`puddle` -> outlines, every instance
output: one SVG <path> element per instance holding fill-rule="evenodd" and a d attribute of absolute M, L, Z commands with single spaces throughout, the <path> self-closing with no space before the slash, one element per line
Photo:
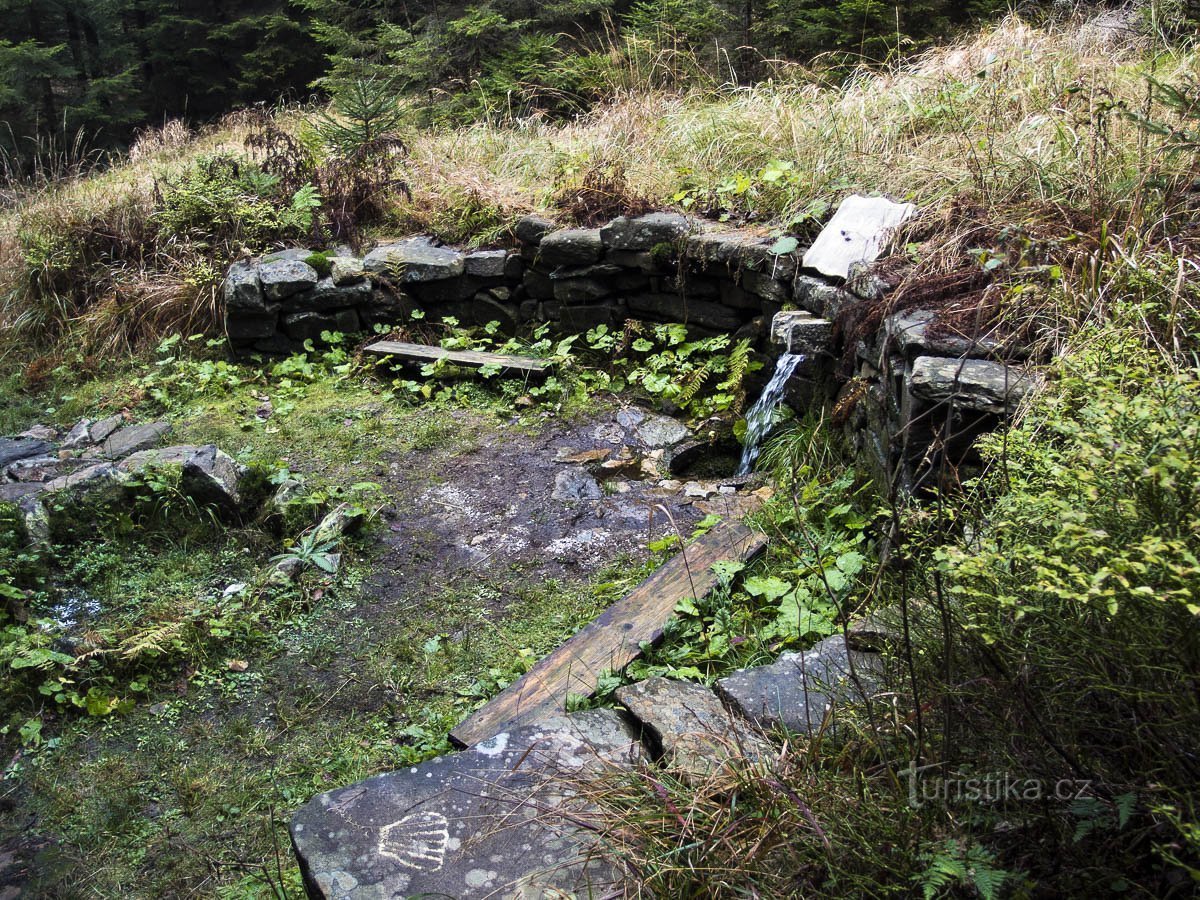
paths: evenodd
<path fill-rule="evenodd" d="M 48 621 L 43 627 L 48 631 L 74 631 L 82 628 L 94 620 L 100 615 L 102 608 L 99 600 L 85 593 L 80 592 L 76 589 L 70 592 L 62 592 L 57 601 L 46 609 L 43 618 Z"/>

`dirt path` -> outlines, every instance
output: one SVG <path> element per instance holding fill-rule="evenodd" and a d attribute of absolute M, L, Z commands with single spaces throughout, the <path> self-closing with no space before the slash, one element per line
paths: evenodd
<path fill-rule="evenodd" d="M 566 493 L 586 493 L 591 485 L 589 465 L 558 460 L 598 449 L 616 452 L 625 445 L 645 452 L 634 433 L 609 416 L 589 423 L 571 425 L 552 420 L 533 433 L 512 423 L 490 423 L 474 413 L 453 414 L 458 430 L 445 447 L 430 453 L 411 453 L 390 459 L 384 488 L 389 501 L 381 511 L 386 526 L 377 574 L 371 579 L 370 590 L 382 600 L 422 587 L 443 586 L 466 579 L 492 578 L 517 569 L 527 578 L 584 578 L 626 554 L 644 560 L 649 542 L 677 532 L 688 533 L 699 515 L 677 488 L 668 491 L 657 486 L 663 478 L 643 478 L 635 465 L 625 474 L 593 476 L 601 494 L 596 499 L 559 499 Z M 568 491 L 555 493 L 557 479 L 569 479 Z"/>

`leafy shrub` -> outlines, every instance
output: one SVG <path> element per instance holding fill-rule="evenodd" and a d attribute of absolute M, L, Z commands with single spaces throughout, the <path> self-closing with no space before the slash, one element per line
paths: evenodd
<path fill-rule="evenodd" d="M 1189 747 L 1200 726 L 1200 700 L 1194 677 L 1200 666 L 1200 642 L 1194 625 L 1200 606 L 1200 378 L 1194 370 L 1174 370 L 1145 353 L 1137 333 L 1109 331 L 1061 364 L 1058 380 L 1038 400 L 1019 427 L 983 444 L 992 471 L 978 484 L 978 504 L 969 514 L 985 524 L 969 539 L 937 553 L 949 594 L 947 607 L 961 628 L 967 670 L 984 672 L 997 689 L 958 692 L 999 721 L 1022 722 L 1008 751 L 1022 768 L 1090 779 L 1097 798 L 1136 794 L 1138 807 L 1127 830 L 1195 862 L 1193 789 L 1195 770 Z M 1074 838 L 1084 852 L 1110 840 L 1118 825 L 1088 828 Z M 1144 856 L 1137 860 L 1149 885 L 1158 877 Z M 1127 834 L 1115 838 L 1124 849 L 1140 840 Z M 1154 810 L 1167 808 L 1190 811 L 1172 818 Z"/>
<path fill-rule="evenodd" d="M 254 164 L 228 156 L 201 157 L 180 179 L 161 186 L 162 202 L 154 218 L 167 236 L 202 244 L 221 242 L 259 250 L 275 239 L 304 237 L 312 230 L 314 207 L 320 207 L 320 195 L 310 183 L 301 185 L 288 195 L 278 175 L 265 172 Z"/>

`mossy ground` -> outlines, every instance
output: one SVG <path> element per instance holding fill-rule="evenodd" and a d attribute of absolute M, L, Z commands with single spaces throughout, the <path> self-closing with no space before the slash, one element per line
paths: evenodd
<path fill-rule="evenodd" d="M 197 390 L 195 375 L 209 364 L 176 360 L 169 364 L 131 367 L 100 378 L 59 380 L 37 395 L 12 395 L 3 413 L 10 430 L 39 419 L 70 423 L 78 415 L 100 416 L 124 409 L 140 420 L 162 415 L 173 424 L 172 442 L 214 442 L 245 461 L 268 461 L 304 478 L 309 491 L 336 496 L 345 490 L 381 515 L 349 547 L 348 561 L 335 579 L 309 573 L 300 583 L 245 602 L 244 615 L 221 618 L 217 634 L 204 614 L 231 584 L 250 581 L 279 546 L 279 538 L 249 522 L 234 528 L 186 518 L 126 533 L 101 528 L 92 539 L 55 549 L 51 587 L 40 595 L 35 615 L 62 615 L 64 597 L 92 614 L 75 622 L 69 641 L 103 636 L 108 645 L 131 633 L 175 620 L 209 624 L 180 633 L 177 643 L 110 668 L 117 691 L 135 701 L 130 711 L 99 717 L 57 710 L 47 697 L 5 693 L 7 761 L 0 843 L 15 861 L 0 876 L 38 895 L 123 897 L 300 895 L 298 872 L 288 849 L 286 823 L 290 813 L 316 793 L 448 751 L 447 732 L 474 707 L 614 600 L 644 572 L 647 554 L 614 550 L 610 561 L 587 570 L 502 555 L 460 570 L 443 556 L 446 535 L 434 525 L 396 530 L 395 524 L 421 514 L 420 490 L 487 470 L 480 445 L 504 447 L 498 472 L 552 446 L 554 429 L 573 427 L 536 409 L 522 420 L 486 391 L 469 388 L 447 403 L 417 406 L 391 393 L 385 381 L 360 371 L 289 379 L 255 366 L 224 367 L 216 385 Z M 38 741 L 20 741 L 17 728 L 32 716 L 44 722 Z M 505 476 L 494 487 L 508 503 L 512 480 Z"/>

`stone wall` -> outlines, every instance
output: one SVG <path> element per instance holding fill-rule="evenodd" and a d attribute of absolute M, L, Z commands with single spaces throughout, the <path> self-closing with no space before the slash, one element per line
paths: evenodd
<path fill-rule="evenodd" d="M 805 354 L 787 394 L 792 408 L 829 407 L 861 459 L 881 481 L 911 492 L 935 483 L 943 473 L 971 463 L 974 439 L 1008 418 L 1034 382 L 1019 365 L 1027 350 L 984 337 L 956 336 L 936 327 L 934 310 L 908 310 L 885 317 L 877 333 L 846 349 L 833 324 L 854 305 L 885 302 L 892 284 L 873 275 L 869 266 L 884 245 L 891 228 L 913 214 L 913 208 L 878 198 L 850 197 L 810 247 L 777 254 L 776 240 L 751 230 L 735 230 L 670 212 L 618 218 L 600 228 L 563 228 L 533 215 L 516 224 L 517 248 L 461 252 L 420 236 L 380 245 L 361 259 L 346 255 L 321 259 L 300 248 L 233 265 L 225 282 L 226 328 L 236 352 L 291 353 L 327 331 L 352 333 L 409 321 L 414 309 L 433 322 L 450 316 L 467 325 L 498 321 L 507 332 L 547 321 L 566 334 L 601 326 L 619 327 L 626 319 L 685 323 L 697 335 L 724 333 L 749 340 L 771 357 L 790 351 Z M 835 377 L 835 360 L 851 359 L 848 377 Z"/>
<path fill-rule="evenodd" d="M 628 318 L 689 324 L 697 333 L 734 333 L 759 339 L 772 315 L 790 301 L 798 263 L 796 253 L 773 254 L 774 239 L 745 231 L 717 230 L 713 224 L 670 213 L 656 213 L 634 218 L 619 218 L 599 229 L 559 228 L 544 219 L 529 216 L 516 225 L 518 248 L 464 252 L 438 245 L 422 235 L 378 246 L 361 259 L 346 255 L 328 260 L 303 249 L 286 250 L 234 264 L 225 281 L 226 332 L 237 352 L 291 353 L 326 330 L 352 333 L 404 322 L 419 308 L 429 321 L 452 317 L 465 324 L 499 323 L 510 332 L 524 325 L 549 322 L 565 332 L 583 331 L 604 323 L 616 327 Z"/>

